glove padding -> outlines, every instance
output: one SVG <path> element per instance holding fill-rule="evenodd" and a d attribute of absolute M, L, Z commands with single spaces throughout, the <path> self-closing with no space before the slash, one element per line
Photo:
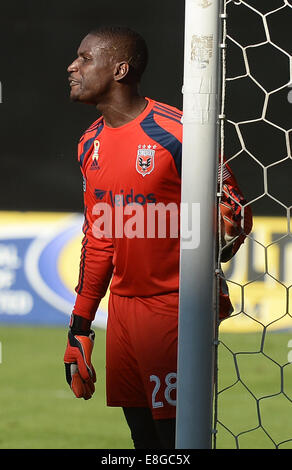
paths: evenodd
<path fill-rule="evenodd" d="M 95 334 L 93 330 L 90 330 L 89 335 L 80 335 L 78 334 L 74 335 L 70 330 L 68 333 L 68 338 L 67 347 L 64 356 L 65 369 L 67 382 L 77 398 L 83 398 L 87 400 L 91 398 L 95 390 L 96 374 L 93 366 L 91 362 L 91 356 L 94 344 Z"/>
<path fill-rule="evenodd" d="M 242 220 L 241 211 L 241 207 L 238 202 L 232 200 L 228 187 L 224 184 L 224 191 L 222 199 L 220 205 L 220 211 L 223 222 L 221 226 L 226 243 L 228 243 L 243 232 L 241 225 L 241 218 Z"/>

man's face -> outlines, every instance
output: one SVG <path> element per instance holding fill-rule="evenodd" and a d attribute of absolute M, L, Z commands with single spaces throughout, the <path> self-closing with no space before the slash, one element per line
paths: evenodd
<path fill-rule="evenodd" d="M 82 41 L 77 52 L 77 57 L 67 70 L 69 74 L 69 82 L 71 90 L 70 97 L 73 101 L 79 101 L 85 103 L 96 105 L 105 99 L 110 90 L 113 83 L 114 69 L 113 50 L 107 40 L 93 35 L 87 35 Z"/>

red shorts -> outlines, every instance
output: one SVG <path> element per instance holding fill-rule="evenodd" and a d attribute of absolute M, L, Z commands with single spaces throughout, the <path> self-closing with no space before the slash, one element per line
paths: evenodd
<path fill-rule="evenodd" d="M 178 317 L 178 293 L 169 294 L 151 297 L 123 297 L 110 294 L 107 330 L 106 365 L 106 373 L 107 405 L 125 407 L 150 407 L 154 419 L 174 418 L 176 414 L 176 381 L 177 359 Z"/>

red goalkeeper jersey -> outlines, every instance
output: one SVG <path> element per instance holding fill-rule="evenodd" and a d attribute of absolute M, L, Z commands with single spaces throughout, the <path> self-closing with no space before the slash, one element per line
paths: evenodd
<path fill-rule="evenodd" d="M 179 226 L 179 212 L 181 192 L 182 114 L 178 109 L 147 98 L 148 103 L 145 109 L 138 117 L 127 124 L 118 128 L 107 127 L 102 117 L 93 123 L 81 138 L 78 147 L 78 157 L 83 177 L 85 216 L 83 228 L 84 235 L 82 245 L 79 279 L 76 289 L 77 295 L 74 312 L 92 320 L 101 299 L 105 294 L 111 280 L 110 290 L 120 296 L 137 297 L 152 296 L 179 291 L 179 261 L 180 249 Z M 229 168 L 224 180 L 240 203 L 243 199 Z"/>

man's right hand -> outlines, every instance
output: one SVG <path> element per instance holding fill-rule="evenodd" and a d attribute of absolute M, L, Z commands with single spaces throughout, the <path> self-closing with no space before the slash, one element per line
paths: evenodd
<path fill-rule="evenodd" d="M 96 374 L 93 366 L 91 362 L 91 356 L 94 344 L 95 333 L 92 329 L 87 332 L 80 332 L 74 334 L 74 329 L 71 328 L 68 333 L 68 338 L 66 350 L 64 356 L 65 369 L 67 382 L 77 398 L 83 398 L 87 400 L 91 398 L 95 390 Z"/>

